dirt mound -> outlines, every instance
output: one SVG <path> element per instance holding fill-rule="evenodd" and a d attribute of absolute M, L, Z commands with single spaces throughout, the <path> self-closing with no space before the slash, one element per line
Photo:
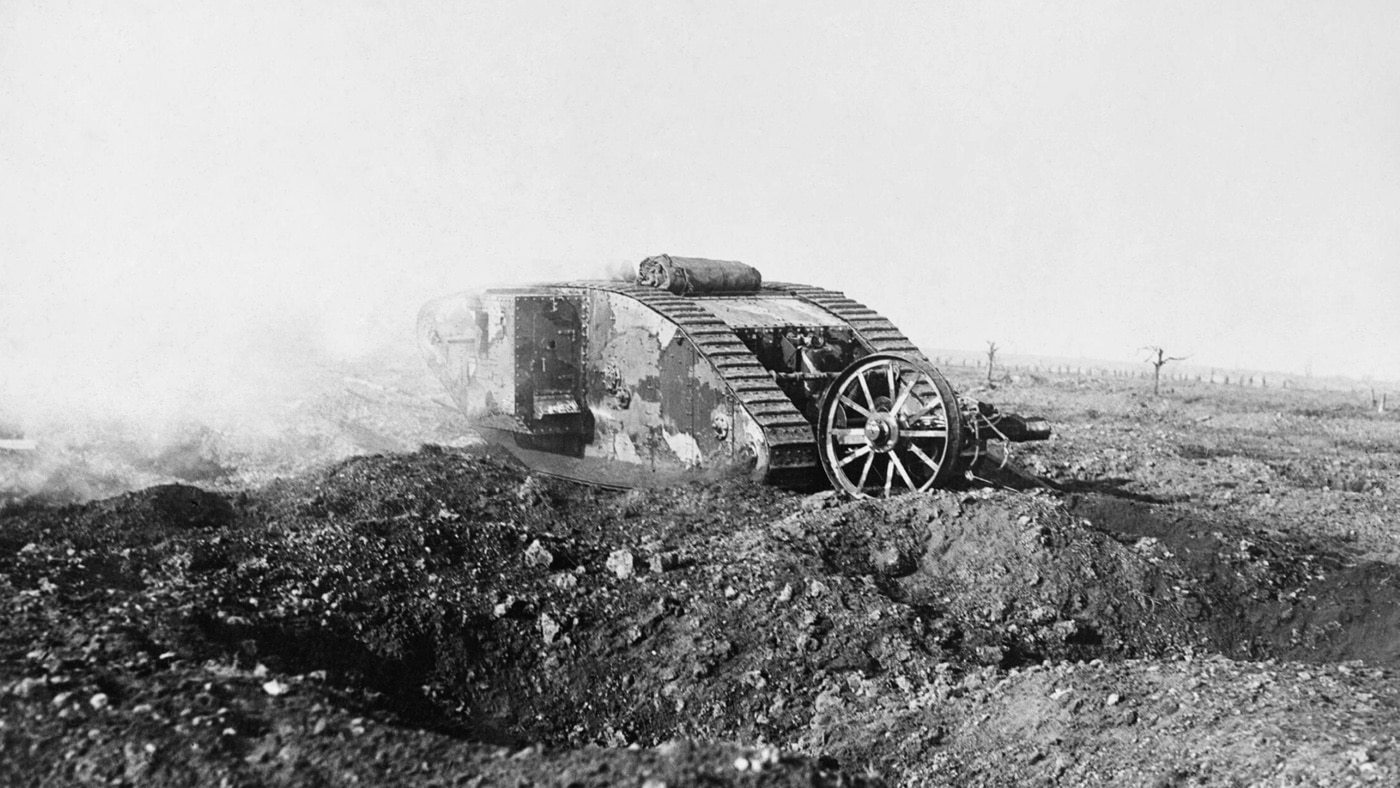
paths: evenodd
<path fill-rule="evenodd" d="M 94 519 L 127 521 L 141 520 L 144 526 L 165 529 L 189 528 L 194 529 L 219 528 L 230 524 L 235 516 L 234 508 L 224 496 L 206 491 L 200 488 L 181 484 L 164 484 L 121 496 L 109 504 L 94 507 Z"/>
<path fill-rule="evenodd" d="M 1188 587 L 1191 583 L 1157 541 L 1148 539 L 1121 544 L 1089 522 L 1071 515 L 1060 500 L 1047 494 L 980 490 L 967 493 L 943 492 L 888 501 L 862 502 L 790 520 L 788 526 L 814 545 L 835 572 L 873 578 L 890 597 L 941 623 L 946 643 L 965 661 L 1009 667 L 1047 660 L 1156 655 L 1206 643 L 1206 636 L 1194 622 Z"/>

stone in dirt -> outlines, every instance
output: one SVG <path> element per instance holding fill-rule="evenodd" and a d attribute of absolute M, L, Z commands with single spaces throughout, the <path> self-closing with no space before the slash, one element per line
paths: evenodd
<path fill-rule="evenodd" d="M 632 577 L 635 571 L 635 560 L 633 554 L 624 548 L 612 552 L 609 556 L 606 563 L 607 569 L 620 579 L 626 579 Z"/>
<path fill-rule="evenodd" d="M 680 565 L 680 560 L 678 555 L 673 552 L 659 552 L 651 555 L 648 562 L 651 573 L 658 574 L 675 569 Z"/>
<path fill-rule="evenodd" d="M 552 644 L 556 639 L 561 628 L 558 622 L 546 612 L 540 615 L 539 624 L 543 642 L 547 645 Z"/>
<path fill-rule="evenodd" d="M 527 565 L 536 568 L 547 568 L 551 566 L 554 560 L 553 554 L 546 548 L 542 546 L 539 540 L 533 540 L 526 549 L 524 558 Z"/>

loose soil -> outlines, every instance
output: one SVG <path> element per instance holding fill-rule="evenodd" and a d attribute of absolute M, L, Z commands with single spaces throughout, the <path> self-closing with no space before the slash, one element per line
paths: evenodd
<path fill-rule="evenodd" d="M 1050 376 L 996 392 L 998 403 L 1051 417 L 1057 436 L 1015 454 L 1047 486 L 1027 491 L 974 487 L 882 501 L 848 501 L 732 482 L 620 494 L 539 478 L 486 448 L 458 445 L 361 455 L 365 419 L 376 436 L 411 440 L 410 417 L 438 411 L 387 384 L 360 381 L 356 389 L 400 392 L 367 402 L 353 419 L 322 400 L 320 426 L 298 440 L 349 449 L 268 468 L 263 447 L 210 433 L 161 452 L 102 452 L 94 439 L 83 462 L 111 469 L 102 484 L 140 489 L 96 500 L 57 483 L 13 492 L 0 517 L 0 783 L 18 785 L 116 784 L 707 785 L 1079 785 L 1394 784 L 1400 777 L 1400 693 L 1393 678 L 1400 663 L 1399 419 L 1351 407 L 1346 394 L 1195 387 L 1154 397 L 1121 383 Z M 41 461 L 45 483 L 72 462 Z"/>

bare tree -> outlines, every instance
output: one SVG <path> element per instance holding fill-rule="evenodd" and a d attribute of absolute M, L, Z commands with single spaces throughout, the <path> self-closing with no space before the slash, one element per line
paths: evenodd
<path fill-rule="evenodd" d="M 988 364 L 987 369 L 987 383 L 989 388 L 994 387 L 993 380 L 993 369 L 997 352 L 1000 349 L 994 341 L 988 341 L 987 355 Z"/>
<path fill-rule="evenodd" d="M 1141 349 L 1149 351 L 1149 355 L 1145 362 L 1152 364 L 1154 368 L 1154 396 L 1159 396 L 1161 368 L 1166 364 L 1170 362 L 1184 360 L 1189 357 L 1166 357 L 1164 349 L 1158 346 L 1148 346 Z"/>

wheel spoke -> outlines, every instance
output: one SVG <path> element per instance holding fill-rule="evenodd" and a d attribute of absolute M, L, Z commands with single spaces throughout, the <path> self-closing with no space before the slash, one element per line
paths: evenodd
<path fill-rule="evenodd" d="M 892 452 L 887 456 L 890 458 L 890 462 L 887 466 L 886 470 L 884 488 L 884 496 L 888 498 L 891 494 L 891 488 L 894 475 L 892 469 L 894 461 L 894 454 Z"/>
<path fill-rule="evenodd" d="M 849 397 L 844 395 L 840 398 L 840 402 L 855 410 L 863 415 L 867 418 L 871 418 L 871 411 L 857 403 Z"/>
<path fill-rule="evenodd" d="M 891 452 L 890 455 L 891 462 L 898 471 L 909 490 L 914 490 L 915 486 L 905 469 L 903 463 L 899 460 L 898 456 L 895 452 Z"/>
<path fill-rule="evenodd" d="M 919 380 L 919 375 L 916 373 L 913 380 L 904 388 L 898 394 L 891 409 L 891 413 L 899 414 L 909 397 L 912 395 L 913 391 Z"/>
<path fill-rule="evenodd" d="M 921 438 L 947 438 L 947 430 L 929 429 L 931 430 L 900 430 L 900 437 Z"/>
<path fill-rule="evenodd" d="M 939 391 L 923 372 L 914 371 L 914 378 L 907 389 L 900 393 L 899 400 L 896 404 L 895 413 L 900 413 L 908 403 L 912 400 L 924 407 L 924 400 L 919 399 L 914 390 L 918 388 L 918 384 L 923 384 L 926 380 L 929 388 Z M 911 421 L 925 412 L 921 410 L 913 416 L 909 416 Z"/>
<path fill-rule="evenodd" d="M 873 463 L 875 455 L 874 453 L 870 453 L 867 458 L 862 470 L 857 486 L 857 490 L 863 490 L 865 486 L 868 475 Z"/>
<path fill-rule="evenodd" d="M 939 465 L 932 459 L 916 444 L 911 443 L 907 446 L 913 454 L 935 471 L 939 469 Z"/>
<path fill-rule="evenodd" d="M 870 391 L 864 372 L 858 372 L 855 377 L 859 380 L 860 386 L 863 392 L 869 407 L 873 410 L 875 401 Z M 870 411 L 868 410 L 863 412 L 869 417 Z"/>
<path fill-rule="evenodd" d="M 890 363 L 885 365 L 888 397 L 893 400 L 896 395 L 896 377 L 894 364 Z"/>
<path fill-rule="evenodd" d="M 868 444 L 859 448 L 838 462 L 838 467 L 843 467 L 862 456 L 872 452 L 873 448 Z"/>
<path fill-rule="evenodd" d="M 836 439 L 837 443 L 844 445 L 855 445 L 866 441 L 864 429 L 859 428 L 851 428 L 847 429 L 833 429 L 830 434 Z"/>

